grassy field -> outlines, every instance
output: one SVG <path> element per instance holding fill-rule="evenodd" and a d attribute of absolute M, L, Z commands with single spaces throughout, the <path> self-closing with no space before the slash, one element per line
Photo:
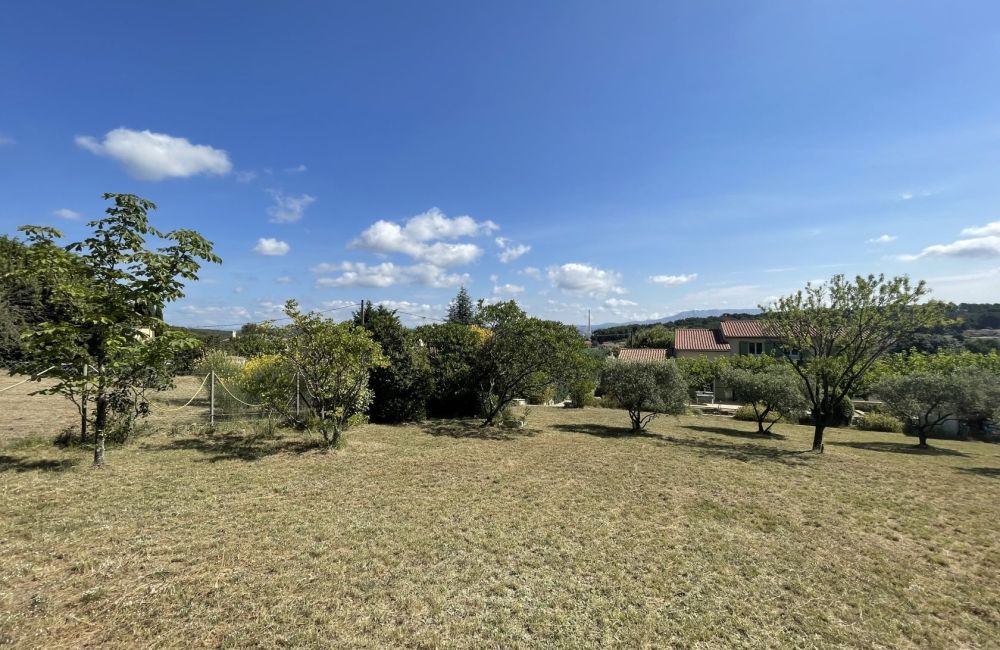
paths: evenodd
<path fill-rule="evenodd" d="M 805 453 L 812 432 L 802 426 L 778 425 L 775 436 L 759 437 L 749 424 L 710 416 L 657 419 L 644 436 L 621 435 L 628 416 L 616 410 L 535 408 L 525 431 L 499 433 L 461 422 L 432 422 L 417 426 L 367 426 L 350 432 L 346 448 L 328 454 L 297 432 L 270 434 L 231 426 L 212 433 L 160 415 L 158 432 L 108 452 L 109 469 L 92 471 L 87 449 L 59 449 L 48 442 L 57 427 L 22 422 L 26 401 L 0 397 L 0 553 L 0 646 L 28 647 L 564 647 L 996 647 L 1000 634 L 1000 497 L 1000 446 L 974 442 L 935 442 L 936 450 L 918 454 L 904 436 L 832 429 L 824 456 Z"/>

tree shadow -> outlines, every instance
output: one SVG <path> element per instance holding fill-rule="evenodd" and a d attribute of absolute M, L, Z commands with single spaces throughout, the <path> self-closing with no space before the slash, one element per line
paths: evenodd
<path fill-rule="evenodd" d="M 806 451 L 785 449 L 773 446 L 765 446 L 749 443 L 722 443 L 701 439 L 678 438 L 670 436 L 662 436 L 662 444 L 680 445 L 692 448 L 703 456 L 716 455 L 744 462 L 768 461 L 791 466 L 802 466 L 807 465 L 816 458 L 817 454 Z"/>
<path fill-rule="evenodd" d="M 279 436 L 243 435 L 232 433 L 217 433 L 174 439 L 166 444 L 148 447 L 154 451 L 192 450 L 208 455 L 207 462 L 214 462 L 237 460 L 252 462 L 270 456 L 287 453 L 300 454 L 324 448 L 324 444 L 321 440 L 296 438 L 287 438 Z"/>
<path fill-rule="evenodd" d="M 932 446 L 925 448 L 921 448 L 914 444 L 910 444 L 890 442 L 831 442 L 826 443 L 832 446 L 842 446 L 866 450 L 882 452 L 930 456 L 951 456 L 968 457 L 966 453 L 950 449 Z"/>
<path fill-rule="evenodd" d="M 655 438 L 663 438 L 660 434 L 647 431 L 634 431 L 629 427 L 614 427 L 605 425 L 585 423 L 587 424 L 552 424 L 550 428 L 569 433 L 580 433 L 599 437 L 612 438 L 640 437 Z"/>
<path fill-rule="evenodd" d="M 478 420 L 459 419 L 447 420 L 449 419 L 424 422 L 422 427 L 424 432 L 437 437 L 449 437 L 459 439 L 508 440 L 536 435 L 534 431 L 527 429 L 504 428 L 497 426 L 482 426 L 482 422 Z"/>
<path fill-rule="evenodd" d="M 990 467 L 974 467 L 972 468 L 957 468 L 960 472 L 986 477 L 1000 479 L 1000 468 Z"/>
<path fill-rule="evenodd" d="M 0 473 L 11 471 L 19 473 L 31 471 L 64 471 L 70 469 L 79 463 L 79 458 L 29 460 L 7 455 L 0 455 Z"/>
<path fill-rule="evenodd" d="M 727 436 L 732 437 L 752 439 L 775 440 L 784 440 L 788 438 L 785 435 L 774 432 L 745 431 L 731 428 L 696 425 L 684 425 L 685 428 L 690 430 Z"/>

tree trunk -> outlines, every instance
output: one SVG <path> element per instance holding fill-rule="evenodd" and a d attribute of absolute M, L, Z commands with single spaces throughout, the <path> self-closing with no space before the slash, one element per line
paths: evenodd
<path fill-rule="evenodd" d="M 812 447 L 812 451 L 822 453 L 824 449 L 823 438 L 826 425 L 822 423 L 818 418 L 815 424 L 813 444 Z"/>
<path fill-rule="evenodd" d="M 928 436 L 926 430 L 920 429 L 918 432 L 919 441 L 918 448 L 928 448 L 929 446 L 927 442 Z"/>
<path fill-rule="evenodd" d="M 637 411 L 633 412 L 630 411 L 630 416 L 632 428 L 632 431 L 637 432 L 642 431 L 642 420 L 641 411 Z"/>
<path fill-rule="evenodd" d="M 763 417 L 758 419 L 757 424 L 758 422 L 758 433 L 765 433 L 768 431 L 764 428 L 763 423 L 765 418 Z"/>
<path fill-rule="evenodd" d="M 84 395 L 80 411 L 81 416 L 80 431 L 80 440 L 82 444 L 86 444 L 88 437 L 88 432 L 87 423 L 88 417 L 87 399 Z"/>
<path fill-rule="evenodd" d="M 108 407 L 107 398 L 103 393 L 98 393 L 96 400 L 96 409 L 94 433 L 95 439 L 94 461 L 93 463 L 94 467 L 103 467 L 105 463 L 105 433 Z"/>

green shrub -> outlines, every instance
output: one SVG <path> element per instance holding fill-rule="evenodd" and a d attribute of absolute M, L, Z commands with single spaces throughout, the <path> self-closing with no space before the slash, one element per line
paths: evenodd
<path fill-rule="evenodd" d="M 853 420 L 855 410 L 853 402 L 845 397 L 840 404 L 840 411 L 832 415 L 826 426 L 833 427 L 838 427 L 849 426 Z M 810 425 L 815 424 L 810 413 L 806 413 L 799 418 L 799 424 Z"/>
<path fill-rule="evenodd" d="M 214 371 L 216 376 L 225 380 L 236 379 L 240 374 L 244 363 L 237 357 L 232 356 L 220 350 L 212 350 L 206 354 L 197 364 L 195 368 L 195 372 L 200 375 L 207 374 Z"/>
<path fill-rule="evenodd" d="M 533 405 L 543 405 L 554 399 L 556 393 L 555 388 L 551 383 L 543 385 L 532 387 L 525 396 L 527 403 Z"/>
<path fill-rule="evenodd" d="M 880 413 L 866 413 L 864 417 L 858 419 L 857 428 L 863 430 L 884 432 L 899 433 L 903 433 L 903 422 L 891 415 Z"/>
<path fill-rule="evenodd" d="M 590 380 L 579 380 L 570 385 L 570 397 L 575 408 L 582 408 L 586 406 L 593 406 L 595 402 L 594 392 L 596 387 L 594 381 Z"/>
<path fill-rule="evenodd" d="M 752 405 L 750 404 L 746 404 L 739 407 L 733 417 L 738 420 L 756 422 L 757 420 L 757 416 Z M 780 414 L 772 411 L 763 419 L 767 422 L 776 422 L 781 418 Z M 757 404 L 758 410 L 761 413 L 765 407 L 761 404 Z"/>

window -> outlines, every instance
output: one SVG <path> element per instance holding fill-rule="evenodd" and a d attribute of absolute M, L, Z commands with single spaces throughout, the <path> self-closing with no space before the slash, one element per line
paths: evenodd
<path fill-rule="evenodd" d="M 740 355 L 751 355 L 758 356 L 764 354 L 764 342 L 758 341 L 742 341 L 740 344 Z"/>

